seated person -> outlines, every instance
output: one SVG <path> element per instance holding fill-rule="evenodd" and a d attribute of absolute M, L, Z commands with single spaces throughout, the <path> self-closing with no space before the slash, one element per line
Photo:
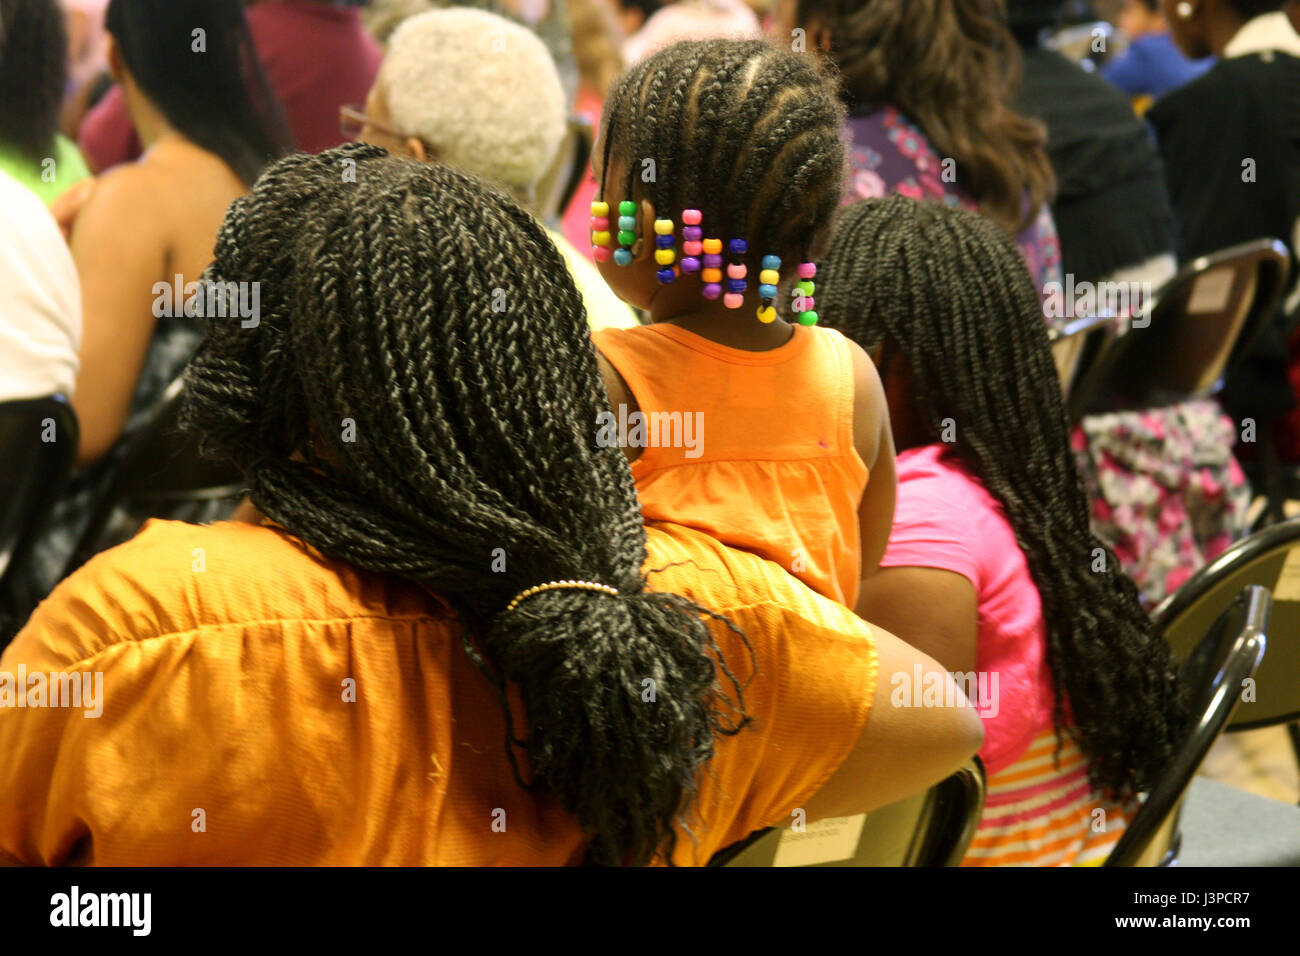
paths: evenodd
<path fill-rule="evenodd" d="M 337 122 L 338 107 L 361 98 L 373 82 L 383 54 L 380 45 L 363 27 L 356 7 L 331 0 L 247 0 L 247 26 L 255 47 L 255 58 L 265 71 L 273 97 L 283 111 L 295 149 L 314 153 L 345 141 Z M 95 170 L 102 171 L 140 156 L 142 143 L 133 126 L 126 89 L 120 85 L 109 91 L 85 118 L 78 141 Z"/>
<path fill-rule="evenodd" d="M 73 260 L 51 214 L 31 191 L 5 173 L 0 171 L 0 402 L 61 394 L 71 399 L 75 388 L 81 332 L 81 304 L 77 274 Z"/>
<path fill-rule="evenodd" d="M 0 171 L 21 183 L 48 205 L 90 175 L 76 146 L 58 132 L 61 105 L 67 74 L 67 51 L 63 19 L 57 0 L 0 0 Z"/>
<path fill-rule="evenodd" d="M 982 740 L 978 718 L 932 659 L 812 592 L 775 565 L 677 525 L 644 526 L 624 454 L 591 440 L 596 415 L 608 409 L 580 298 L 545 231 L 507 196 L 448 166 L 394 159 L 375 147 L 358 145 L 281 160 L 230 210 L 209 276 L 219 282 L 263 281 L 262 322 L 248 330 L 235 318 L 205 319 L 208 336 L 187 373 L 188 423 L 241 469 L 270 525 L 153 523 L 132 541 L 97 557 L 58 587 L 0 659 L 0 670 L 94 675 L 96 720 L 71 707 L 0 707 L 0 858 L 23 864 L 172 865 L 431 865 L 698 864 L 754 831 L 794 820 L 862 813 L 928 787 L 961 766 Z M 893 708 L 886 674 L 932 674 L 957 707 Z M 470 290 L 486 270 L 513 295 L 508 322 Z M 344 160 L 356 162 L 355 183 L 338 175 Z"/>
<path fill-rule="evenodd" d="M 463 7 L 422 13 L 405 20 L 389 40 L 387 55 L 363 111 L 345 111 L 355 138 L 386 148 L 395 155 L 448 163 L 506 187 L 523 206 L 534 210 L 535 188 L 554 161 L 567 129 L 565 99 L 554 61 L 544 44 L 528 29 L 492 13 Z M 608 288 L 591 261 L 557 231 L 548 230 L 581 293 L 593 328 L 636 326 L 636 314 Z"/>
<path fill-rule="evenodd" d="M 1157 781 L 1185 733 L 1186 709 L 1165 642 L 1153 630 L 1133 584 L 1089 527 L 1087 502 L 1070 454 L 1068 425 L 1036 290 L 1013 242 L 991 222 L 958 208 L 894 197 L 853 206 L 842 212 L 830 256 L 823 266 L 826 317 L 859 344 L 876 351 L 898 450 L 898 498 L 889 545 L 878 572 L 864 580 L 858 611 L 929 653 L 972 686 L 987 734 L 980 755 L 990 776 L 983 819 L 964 863 L 971 865 L 1085 865 L 1102 863 L 1120 837 L 1138 794 Z M 894 689 L 903 703 L 924 699 L 910 681 Z"/>
<path fill-rule="evenodd" d="M 1075 284 L 1122 289 L 1131 314 L 1140 313 L 1143 294 L 1151 294 L 1176 273 L 1177 226 L 1169 203 L 1163 163 L 1144 123 L 1135 115 L 1125 94 L 1062 55 L 1038 45 L 1039 30 L 1057 21 L 1063 0 L 1012 0 L 1008 9 L 1017 38 L 1024 47 L 1024 75 L 1016 99 L 1018 109 L 1043 121 L 1048 131 L 1047 148 L 1059 189 L 1051 207 L 1058 231 L 1064 272 Z M 1083 418 L 1075 437 L 1076 459 L 1090 496 L 1094 532 L 1114 550 L 1151 608 L 1243 534 L 1251 492 L 1232 451 L 1235 429 L 1216 399 L 1210 398 L 1163 407 Z M 1093 312 L 1076 313 L 1070 301 L 1067 317 L 1087 318 Z"/>
<path fill-rule="evenodd" d="M 1124 0 L 1115 23 L 1129 39 L 1129 47 L 1124 54 L 1105 63 L 1100 72 L 1104 78 L 1135 99 L 1145 99 L 1148 105 L 1173 90 L 1197 78 L 1214 65 L 1211 57 L 1191 61 L 1178 48 L 1171 36 L 1159 0 Z"/>

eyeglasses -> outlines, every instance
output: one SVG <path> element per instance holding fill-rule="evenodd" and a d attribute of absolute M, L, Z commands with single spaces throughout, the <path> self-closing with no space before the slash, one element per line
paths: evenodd
<path fill-rule="evenodd" d="M 420 137 L 413 137 L 389 125 L 378 121 L 368 116 L 361 107 L 353 105 L 340 106 L 339 116 L 341 133 L 349 140 L 356 140 L 366 126 L 374 130 L 402 141 L 414 138 L 423 144 L 430 158 L 437 156 L 441 150 Z"/>

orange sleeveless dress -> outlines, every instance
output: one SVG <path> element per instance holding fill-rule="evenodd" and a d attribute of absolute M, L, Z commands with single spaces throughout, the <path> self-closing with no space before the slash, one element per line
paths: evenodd
<path fill-rule="evenodd" d="M 747 550 L 775 562 L 821 594 L 851 608 L 856 604 L 861 568 L 858 508 L 870 474 L 853 444 L 854 372 L 848 340 L 831 329 L 796 326 L 792 339 L 775 350 L 752 352 L 723 346 L 676 326 L 663 323 L 624 330 L 606 329 L 593 333 L 593 342 L 623 378 L 638 408 L 616 409 L 602 421 L 602 441 L 619 440 L 642 450 L 631 467 L 646 520 L 669 521 L 701 530 L 730 546 Z"/>

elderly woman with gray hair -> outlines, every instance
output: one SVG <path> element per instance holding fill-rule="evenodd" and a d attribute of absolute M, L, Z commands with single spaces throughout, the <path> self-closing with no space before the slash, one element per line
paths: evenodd
<path fill-rule="evenodd" d="M 503 17 L 478 9 L 456 7 L 434 10 L 408 18 L 389 36 L 387 53 L 364 109 L 344 107 L 342 119 L 355 139 L 383 147 L 394 155 L 455 166 L 504 187 L 527 208 L 536 212 L 536 187 L 552 164 L 567 130 L 567 100 L 556 66 L 544 43 L 528 29 Z M 581 294 L 591 327 L 627 327 L 638 323 L 634 312 L 611 292 L 593 265 L 556 230 L 548 230 Z"/>

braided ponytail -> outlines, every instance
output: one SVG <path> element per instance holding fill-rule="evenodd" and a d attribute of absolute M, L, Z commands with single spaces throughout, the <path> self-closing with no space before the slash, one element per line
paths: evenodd
<path fill-rule="evenodd" d="M 1116 556 L 1091 532 L 1087 500 L 1071 453 L 1069 427 L 1038 296 L 1016 246 L 992 221 L 961 209 L 894 196 L 854 204 L 841 212 L 830 255 L 821 270 L 826 321 L 865 348 L 901 352 L 912 378 L 916 411 L 935 437 L 943 433 L 945 419 L 955 423 L 955 440 L 950 446 L 1005 509 L 1040 595 L 1048 636 L 1047 655 L 1055 691 L 1058 738 L 1069 722 L 1089 760 L 1092 786 L 1120 797 L 1150 788 L 1182 739 L 1187 711 L 1166 644 L 1153 632 L 1132 581 L 1121 570 Z"/>
<path fill-rule="evenodd" d="M 698 770 L 712 757 L 714 734 L 736 734 L 747 722 L 740 692 L 696 606 L 677 595 L 645 591 L 646 539 L 633 482 L 620 449 L 596 447 L 596 415 L 608 409 L 578 292 L 543 229 L 514 202 L 471 177 L 445 167 L 398 161 L 375 147 L 355 145 L 279 161 L 230 209 L 207 280 L 262 283 L 260 321 L 250 330 L 231 320 L 209 320 L 208 337 L 187 372 L 187 420 L 214 451 L 243 469 L 259 510 L 323 553 L 370 571 L 399 575 L 447 597 L 459 612 L 466 651 L 499 692 L 507 722 L 506 748 L 520 785 L 543 785 L 590 835 L 589 860 L 599 863 L 645 863 L 675 846 L 674 823 L 690 806 Z M 530 586 L 559 579 L 584 579 L 617 587 L 619 596 L 580 590 L 547 590 L 502 613 L 511 598 Z M 517 740 L 505 694 L 507 681 L 520 689 L 528 730 Z M 646 678 L 657 682 L 655 703 L 640 699 Z M 735 689 L 735 702 L 719 691 L 719 669 Z M 531 781 L 517 765 L 515 747 L 526 750 Z M 340 174 L 348 161 L 355 162 L 355 182 Z"/>

